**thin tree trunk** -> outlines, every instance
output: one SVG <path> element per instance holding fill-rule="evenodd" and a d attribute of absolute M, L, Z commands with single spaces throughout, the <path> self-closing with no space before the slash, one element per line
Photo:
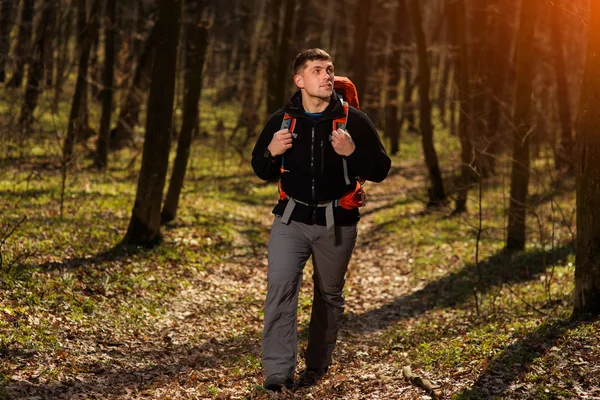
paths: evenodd
<path fill-rule="evenodd" d="M 51 23 L 50 19 L 54 11 L 54 0 L 46 0 L 43 5 L 42 13 L 35 31 L 35 40 L 33 44 L 31 60 L 29 71 L 27 75 L 27 81 L 24 102 L 20 112 L 19 123 L 21 130 L 21 140 L 28 137 L 30 133 L 30 129 L 33 118 L 33 113 L 38 103 L 39 95 L 41 91 L 40 83 L 43 81 L 44 73 L 44 53 L 46 49 L 45 40 L 51 40 L 51 37 L 46 36 L 47 29 L 47 25 Z"/>
<path fill-rule="evenodd" d="M 396 9 L 394 16 L 394 30 L 392 34 L 391 46 L 391 50 L 388 61 L 388 66 L 387 101 L 385 114 L 386 118 L 385 127 L 385 132 L 391 141 L 391 154 L 397 154 L 399 151 L 400 129 L 398 118 L 398 86 L 400 82 L 401 72 L 401 57 L 402 35 L 405 29 L 406 22 L 405 18 L 406 10 L 406 0 L 397 0 Z"/>
<path fill-rule="evenodd" d="M 198 109 L 202 86 L 202 72 L 205 61 L 205 56 L 208 43 L 208 28 L 199 22 L 203 9 L 203 4 L 194 3 L 194 7 L 186 6 L 190 9 L 186 18 L 186 36 L 185 82 L 184 105 L 182 126 L 178 141 L 177 152 L 167 193 L 161 215 L 161 225 L 173 220 L 176 216 L 188 162 L 193 133 L 198 124 Z"/>
<path fill-rule="evenodd" d="M 86 80 L 87 78 L 89 55 L 92 41 L 98 30 L 98 15 L 100 7 L 100 0 L 94 0 L 92 4 L 89 21 L 87 22 L 81 42 L 81 47 L 80 51 L 78 73 L 68 125 L 67 132 L 63 145 L 63 164 L 65 165 L 69 163 L 73 154 L 74 143 L 79 140 L 79 134 L 85 129 L 87 129 L 87 113 L 81 114 L 83 100 L 87 94 L 86 88 L 87 84 Z"/>
<path fill-rule="evenodd" d="M 96 37 L 91 37 L 89 46 L 86 50 L 87 56 L 85 60 L 84 70 L 79 64 L 79 73 L 83 73 L 80 89 L 81 91 L 79 109 L 76 110 L 78 114 L 77 118 L 79 123 L 75 125 L 75 132 L 74 137 L 76 142 L 85 137 L 87 137 L 89 124 L 88 108 L 89 86 L 88 79 L 89 75 L 90 55 Z M 75 0 L 77 3 L 77 48 L 80 52 L 85 46 L 84 43 L 86 39 L 86 33 L 90 26 L 87 21 L 87 0 Z M 97 30 L 98 16 L 90 14 L 89 21 L 93 21 L 93 28 Z M 99 12 L 101 5 L 98 5 Z M 78 81 L 79 84 L 79 76 Z"/>
<path fill-rule="evenodd" d="M 13 0 L 0 0 L 0 83 L 5 82 L 6 77 L 5 66 L 9 57 L 10 43 L 10 33 L 13 23 L 12 12 L 13 14 Z"/>
<path fill-rule="evenodd" d="M 600 235 L 600 162 L 600 136 L 597 131 L 600 123 L 600 63 L 600 2 L 591 1 L 586 65 L 584 71 L 577 129 L 576 148 L 577 159 L 576 174 L 576 216 L 577 222 L 574 317 L 580 317 L 590 314 L 594 316 L 600 315 L 600 243 L 598 239 Z"/>
<path fill-rule="evenodd" d="M 353 61 L 352 65 L 353 69 L 352 80 L 356 87 L 359 96 L 365 95 L 366 84 L 367 76 L 366 78 L 367 59 L 367 48 L 370 26 L 370 18 L 373 2 L 372 0 L 362 0 L 357 3 L 354 24 L 356 31 L 354 37 L 354 44 L 352 54 Z"/>
<path fill-rule="evenodd" d="M 474 151 L 469 127 L 472 113 L 472 107 L 471 98 L 472 92 L 470 87 L 469 54 L 467 39 L 465 29 L 466 12 L 464 0 L 455 0 L 450 4 L 449 17 L 449 25 L 453 44 L 459 49 L 459 54 L 455 61 L 455 73 L 454 78 L 456 87 L 458 91 L 459 119 L 458 135 L 460 140 L 461 148 L 461 165 L 460 169 L 461 173 L 460 180 L 458 187 L 454 214 L 467 212 L 467 204 L 468 189 L 472 182 L 474 177 L 473 165 L 474 163 Z"/>
<path fill-rule="evenodd" d="M 135 202 L 128 230 L 123 240 L 123 244 L 130 244 L 150 246 L 157 244 L 161 240 L 160 229 L 160 220 L 161 206 L 168 165 L 168 160 L 170 147 L 177 58 L 180 33 L 182 6 L 182 0 L 160 0 L 157 27 L 157 44 L 152 67 L 151 80 L 143 155 Z"/>
<path fill-rule="evenodd" d="M 501 124 L 503 113 L 506 108 L 505 104 L 507 101 L 507 87 L 509 72 L 512 68 L 513 64 L 513 59 L 511 51 L 514 35 L 513 29 L 511 28 L 510 21 L 516 18 L 516 3 L 512 0 L 497 0 L 500 11 L 497 12 L 494 18 L 494 32 L 492 35 L 494 43 L 494 48 L 492 55 L 490 74 L 491 98 L 489 115 L 488 116 L 488 129 L 490 142 L 486 151 L 487 157 L 487 167 L 492 175 L 494 172 L 496 159 L 508 138 L 501 131 L 502 124 Z"/>
<path fill-rule="evenodd" d="M 48 16 L 48 21 L 46 24 L 45 37 L 46 35 L 44 54 L 44 70 L 45 84 L 47 88 L 51 87 L 54 81 L 54 39 L 61 35 L 56 35 L 57 23 L 57 9 L 56 4 L 53 4 Z M 48 1 L 55 2 L 55 0 L 45 0 Z"/>
<path fill-rule="evenodd" d="M 517 48 L 517 86 L 514 119 L 515 130 L 513 140 L 513 148 L 510 199 L 506 248 L 510 250 L 523 250 L 525 246 L 526 234 L 526 217 L 530 159 L 529 148 L 531 128 L 531 119 L 533 68 L 532 45 L 536 15 L 536 2 L 522 1 Z"/>
<path fill-rule="evenodd" d="M 403 114 L 407 122 L 407 131 L 415 133 L 418 132 L 416 125 L 415 105 L 413 101 L 413 92 L 415 87 L 412 83 L 412 69 L 413 65 L 411 60 L 406 60 L 404 63 L 404 76 L 405 82 L 403 96 Z"/>
<path fill-rule="evenodd" d="M 446 55 L 443 60 L 440 83 L 438 92 L 437 105 L 439 110 L 440 116 L 440 122 L 442 123 L 442 127 L 446 128 L 448 124 L 447 119 L 447 109 L 448 97 L 449 85 L 453 84 L 449 81 L 452 62 L 452 56 Z"/>
<path fill-rule="evenodd" d="M 559 114 L 561 125 L 561 134 L 560 147 L 556 155 L 555 168 L 560 169 L 565 168 L 572 171 L 573 167 L 572 157 L 573 155 L 573 140 L 572 123 L 569 96 L 569 88 L 563 48 L 562 28 L 560 10 L 555 6 L 550 9 L 552 15 L 551 28 L 551 35 L 553 44 L 551 47 L 554 51 L 554 64 L 557 82 L 557 97 L 559 108 Z"/>
<path fill-rule="evenodd" d="M 34 8 L 35 5 L 34 0 L 23 0 L 20 20 L 19 31 L 14 53 L 15 63 L 15 69 L 13 75 L 6 86 L 15 88 L 21 86 L 25 71 L 25 67 L 29 61 L 31 50 L 31 40 L 33 24 Z"/>
<path fill-rule="evenodd" d="M 436 207 L 442 205 L 445 201 L 445 194 L 443 182 L 433 141 L 433 127 L 431 119 L 431 103 L 429 98 L 430 82 L 430 74 L 425 37 L 421 21 L 420 8 L 420 0 L 412 0 L 411 12 L 414 32 L 417 40 L 417 47 L 419 66 L 420 127 L 425 160 L 429 173 L 431 184 L 428 207 Z"/>
<path fill-rule="evenodd" d="M 294 14 L 294 2 L 286 1 L 284 9 L 284 17 L 281 36 L 279 43 L 279 48 L 277 54 L 277 61 L 276 76 L 274 90 L 274 104 L 276 104 L 276 109 L 283 106 L 286 96 L 286 90 L 288 87 L 286 76 L 288 76 L 290 67 L 289 54 L 289 38 L 291 34 L 292 22 Z"/>
<path fill-rule="evenodd" d="M 155 49 L 157 33 L 157 25 L 154 25 L 149 34 L 145 44 L 144 49 L 137 63 L 134 77 L 118 117 L 116 127 L 111 131 L 110 138 L 110 148 L 114 150 L 120 149 L 133 142 L 133 130 L 139 123 L 139 115 L 144 96 L 150 84 L 150 76 L 152 65 L 152 60 Z"/>
<path fill-rule="evenodd" d="M 282 22 L 281 18 L 282 0 L 270 0 L 268 4 L 270 24 L 269 42 L 273 49 L 278 49 L 269 52 L 267 55 L 267 67 L 268 71 L 266 76 L 267 82 L 267 115 L 270 115 L 282 106 L 282 104 L 277 102 L 276 98 L 277 82 L 278 53 L 280 41 L 286 41 L 287 37 L 283 36 L 281 30 Z M 287 5 L 291 3 L 293 8 L 294 2 L 287 2 Z"/>
<path fill-rule="evenodd" d="M 102 81 L 102 91 L 100 96 L 102 100 L 102 112 L 95 159 L 95 166 L 100 169 L 106 169 L 108 156 L 110 135 L 110 125 L 111 119 L 114 89 L 114 70 L 116 50 L 116 0 L 108 0 L 107 3 L 105 16 L 104 55 L 104 65 Z"/>
<path fill-rule="evenodd" d="M 54 93 L 52 105 L 52 112 L 56 114 L 58 111 L 58 105 L 66 77 L 66 68 L 69 61 L 69 40 L 71 36 L 72 26 L 72 8 L 70 5 L 58 20 L 59 25 L 56 30 L 57 34 L 58 34 L 56 47 L 58 52 L 57 58 L 56 77 L 54 88 Z"/>

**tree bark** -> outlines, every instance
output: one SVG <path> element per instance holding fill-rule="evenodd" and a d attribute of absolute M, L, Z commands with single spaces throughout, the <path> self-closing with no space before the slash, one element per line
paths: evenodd
<path fill-rule="evenodd" d="M 457 94 L 459 109 L 459 119 L 458 134 L 461 146 L 461 165 L 460 169 L 461 173 L 458 186 L 456 203 L 453 214 L 462 213 L 467 211 L 467 204 L 468 189 L 474 179 L 474 165 L 475 157 L 470 129 L 470 125 L 472 110 L 470 79 L 469 51 L 465 29 L 466 12 L 464 0 L 454 0 L 449 5 L 449 26 L 452 43 L 459 49 L 459 53 L 455 61 L 455 71 L 454 78 L 457 89 Z"/>
<path fill-rule="evenodd" d="M 491 91 L 490 109 L 488 116 L 488 129 L 490 141 L 486 152 L 487 156 L 487 167 L 490 173 L 494 173 L 496 159 L 503 147 L 503 143 L 508 142 L 505 132 L 501 132 L 502 127 L 501 123 L 504 111 L 507 109 L 505 103 L 508 101 L 507 90 L 510 72 L 513 68 L 513 57 L 511 53 L 512 44 L 514 40 L 514 30 L 511 26 L 511 21 L 516 18 L 516 3 L 512 0 L 497 0 L 498 9 L 494 15 L 492 34 L 494 45 L 491 60 L 490 76 L 489 76 Z"/>
<path fill-rule="evenodd" d="M 394 30 L 392 34 L 391 49 L 388 61 L 387 103 L 385 113 L 386 120 L 385 123 L 385 134 L 390 138 L 391 144 L 391 154 L 396 154 L 399 152 L 400 128 L 398 118 L 398 88 L 401 76 L 401 57 L 402 35 L 405 29 L 406 22 L 405 18 L 406 10 L 406 0 L 398 0 L 396 6 L 394 17 Z"/>
<path fill-rule="evenodd" d="M 0 0 L 0 83 L 5 82 L 6 77 L 5 66 L 9 57 L 10 43 L 10 33 L 13 23 L 12 12 L 13 14 L 13 0 Z"/>
<path fill-rule="evenodd" d="M 561 134 L 560 147 L 556 155 L 555 168 L 560 169 L 567 168 L 565 169 L 572 171 L 573 167 L 573 135 L 572 130 L 573 126 L 569 101 L 569 91 L 563 46 L 562 29 L 564 25 L 561 22 L 560 10 L 555 5 L 550 11 L 552 15 L 551 26 L 552 49 L 554 50 L 554 65 L 557 82 L 557 97 L 559 109 L 559 114 L 561 126 Z"/>
<path fill-rule="evenodd" d="M 110 149 L 115 150 L 120 149 L 133 142 L 133 135 L 134 129 L 139 123 L 139 115 L 144 96 L 150 84 L 150 76 L 152 65 L 152 60 L 155 49 L 157 34 L 157 27 L 155 24 L 149 33 L 145 44 L 144 49 L 137 63 L 133 80 L 129 89 L 125 100 L 118 117 L 116 127 L 111 131 L 110 138 Z"/>
<path fill-rule="evenodd" d="M 63 145 L 63 161 L 64 165 L 68 164 L 71 160 L 73 153 L 74 144 L 79 140 L 82 132 L 87 129 L 87 106 L 85 112 L 82 114 L 83 104 L 87 95 L 87 78 L 89 55 L 92 42 L 98 30 L 98 15 L 100 8 L 100 0 L 94 0 L 91 7 L 90 18 L 86 25 L 81 42 L 81 47 L 79 55 L 79 62 L 77 79 L 71 108 L 66 136 Z"/>
<path fill-rule="evenodd" d="M 531 98 L 533 75 L 533 63 L 535 59 L 532 55 L 533 49 L 532 43 L 536 18 L 536 1 L 522 1 L 517 48 L 517 85 L 514 118 L 515 129 L 513 139 L 513 146 L 510 199 L 506 248 L 510 250 L 523 250 L 525 246 L 526 234 L 526 217 L 530 159 L 529 148 L 531 128 L 531 110 L 532 102 Z"/>
<path fill-rule="evenodd" d="M 181 24 L 182 0 L 160 0 L 157 27 L 157 45 L 152 67 L 151 84 L 149 95 L 145 137 L 141 168 L 137 188 L 136 197 L 128 230 L 123 240 L 123 244 L 152 246 L 161 241 L 160 228 L 160 220 L 161 206 L 168 165 L 171 136 L 177 58 Z"/>
<path fill-rule="evenodd" d="M 105 169 L 107 165 L 108 157 L 110 134 L 110 126 L 114 93 L 114 72 L 116 49 L 116 0 L 107 0 L 106 10 L 104 24 L 105 22 L 104 49 L 104 64 L 102 80 L 102 90 L 100 96 L 102 100 L 102 112 L 95 159 L 95 166 L 100 169 Z"/>
<path fill-rule="evenodd" d="M 596 316 L 600 315 L 600 243 L 599 239 L 600 235 L 600 162 L 600 136 L 597 131 L 600 124 L 600 64 L 600 3 L 592 0 L 590 8 L 590 14 L 586 64 L 584 70 L 579 115 L 577 125 L 576 148 L 577 161 L 576 170 L 576 216 L 577 224 L 576 251 L 574 316 L 579 317 L 589 314 Z"/>
<path fill-rule="evenodd" d="M 366 70 L 368 58 L 367 55 L 367 45 L 369 41 L 370 18 L 373 2 L 372 0 L 362 0 L 357 3 L 354 24 L 356 31 L 354 37 L 354 44 L 352 53 L 353 57 L 352 70 L 353 71 L 352 80 L 356 87 L 359 96 L 365 95 L 366 81 Z"/>
<path fill-rule="evenodd" d="M 67 64 L 69 63 L 69 43 L 73 24 L 72 23 L 72 8 L 70 5 L 58 20 L 58 25 L 56 30 L 57 34 L 57 42 L 56 47 L 58 52 L 56 66 L 56 77 L 54 87 L 54 94 L 52 104 L 52 112 L 56 114 L 58 111 L 58 105 L 60 97 L 66 77 Z"/>
<path fill-rule="evenodd" d="M 446 128 L 448 124 L 447 119 L 447 112 L 448 94 L 450 87 L 453 83 L 450 82 L 450 75 L 452 64 L 452 56 L 447 56 L 443 58 L 442 67 L 440 83 L 438 92 L 437 105 L 439 110 L 440 116 L 440 120 L 442 127 Z"/>
<path fill-rule="evenodd" d="M 185 69 L 183 115 L 182 125 L 178 140 L 177 154 L 173 165 L 173 169 L 161 215 L 161 224 L 165 224 L 175 219 L 177 213 L 181 192 L 183 185 L 189 157 L 193 133 L 198 124 L 199 118 L 198 114 L 199 104 L 202 88 L 202 72 L 205 61 L 205 56 L 208 43 L 208 28 L 200 21 L 204 4 L 192 3 L 188 6 L 189 10 L 186 16 L 186 34 Z"/>
<path fill-rule="evenodd" d="M 46 29 L 44 35 L 46 36 L 43 62 L 44 70 L 45 84 L 47 88 L 51 87 L 54 81 L 54 40 L 58 35 L 56 34 L 57 26 L 57 9 L 56 4 L 53 4 L 48 16 L 48 21 L 46 24 Z M 47 0 L 53 3 L 56 0 Z"/>
<path fill-rule="evenodd" d="M 43 82 L 44 72 L 44 64 L 46 47 L 45 42 L 52 39 L 46 35 L 47 25 L 51 22 L 50 18 L 54 12 L 55 5 L 53 0 L 46 0 L 43 5 L 41 16 L 35 31 L 30 67 L 27 76 L 27 81 L 24 102 L 20 113 L 19 122 L 21 133 L 21 139 L 25 138 L 29 136 L 31 124 L 33 119 L 33 113 L 38 103 L 39 95 L 42 89 L 39 84 Z"/>
<path fill-rule="evenodd" d="M 15 67 L 13 75 L 6 85 L 13 88 L 20 87 L 24 76 L 25 68 L 29 61 L 31 50 L 31 41 L 33 26 L 34 9 L 35 5 L 34 0 L 23 0 L 23 2 L 20 19 L 19 32 L 15 46 L 14 56 L 15 62 Z"/>
<path fill-rule="evenodd" d="M 430 71 L 424 32 L 421 21 L 420 8 L 419 4 L 421 0 L 412 0 L 411 5 L 412 24 L 417 41 L 417 45 L 419 73 L 420 127 L 425 160 L 429 173 L 431 184 L 428 207 L 437 207 L 442 205 L 445 201 L 445 194 L 443 182 L 433 141 L 433 127 L 431 119 L 431 104 L 429 96 L 430 84 Z"/>
<path fill-rule="evenodd" d="M 277 102 L 276 98 L 277 84 L 277 77 L 278 57 L 279 43 L 287 40 L 286 36 L 283 36 L 281 31 L 282 21 L 281 16 L 282 4 L 282 0 L 271 0 L 268 3 L 269 12 L 268 16 L 270 20 L 269 42 L 273 49 L 278 49 L 267 53 L 267 68 L 268 70 L 266 78 L 267 82 L 267 115 L 270 115 L 282 106 L 282 104 Z M 293 8 L 293 2 L 287 2 L 287 5 L 291 3 Z"/>
<path fill-rule="evenodd" d="M 295 3 L 286 0 L 283 10 L 283 20 L 279 19 L 275 20 L 275 17 L 280 15 L 281 8 L 281 4 L 280 0 L 274 0 L 272 7 L 273 14 L 271 17 L 273 21 L 270 43 L 278 50 L 271 53 L 269 57 L 269 73 L 267 79 L 267 114 L 270 115 L 278 109 L 282 107 L 285 101 L 287 84 L 289 80 L 285 78 L 290 75 L 289 44 L 289 39 L 291 34 Z"/>

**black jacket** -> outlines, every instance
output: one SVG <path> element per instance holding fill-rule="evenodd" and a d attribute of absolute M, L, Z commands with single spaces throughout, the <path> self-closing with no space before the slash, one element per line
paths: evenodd
<path fill-rule="evenodd" d="M 290 196 L 306 203 L 314 203 L 338 199 L 356 185 L 353 178 L 359 176 L 369 181 L 380 182 L 385 179 L 391 166 L 391 162 L 370 119 L 362 111 L 350 106 L 347 122 L 347 130 L 352 137 L 356 147 L 354 152 L 346 158 L 351 185 L 346 185 L 344 177 L 342 157 L 335 152 L 331 143 L 331 134 L 333 130 L 333 120 L 344 116 L 344 108 L 334 92 L 330 103 L 319 120 L 315 124 L 305 115 L 299 90 L 283 108 L 273 114 L 263 130 L 254 148 L 252 155 L 252 166 L 257 176 L 264 180 L 274 180 L 280 177 L 280 169 L 283 158 L 286 172 L 281 176 L 282 189 Z M 292 146 L 284 155 L 269 159 L 265 157 L 265 151 L 270 143 L 274 134 L 279 130 L 285 113 L 297 118 Z M 297 203 L 291 218 L 302 223 L 325 225 L 325 208 L 308 207 Z M 348 225 L 356 223 L 359 218 L 358 209 L 346 210 L 337 206 L 334 210 L 335 223 L 339 225 Z M 288 201 L 280 201 L 273 210 L 274 214 L 281 215 Z"/>

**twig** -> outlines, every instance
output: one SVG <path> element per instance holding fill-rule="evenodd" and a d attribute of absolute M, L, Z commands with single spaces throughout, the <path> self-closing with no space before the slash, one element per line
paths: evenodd
<path fill-rule="evenodd" d="M 19 226 L 25 221 L 27 217 L 23 215 L 23 218 L 14 226 L 10 232 L 3 237 L 1 242 L 0 243 L 0 269 L 2 269 L 3 265 L 3 260 L 2 253 L 1 251 L 3 246 L 6 241 Z"/>
<path fill-rule="evenodd" d="M 438 398 L 438 394 L 435 389 L 434 385 L 427 379 L 413 374 L 410 366 L 405 366 L 402 371 L 405 378 L 414 385 L 423 389 L 434 399 Z"/>
<path fill-rule="evenodd" d="M 549 316 L 548 315 L 534 306 L 529 303 L 522 298 L 513 290 L 507 285 L 504 286 L 516 297 L 516 298 L 534 311 L 545 317 Z"/>

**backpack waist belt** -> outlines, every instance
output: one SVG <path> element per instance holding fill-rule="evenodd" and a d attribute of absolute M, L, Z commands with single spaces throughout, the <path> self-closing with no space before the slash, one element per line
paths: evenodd
<path fill-rule="evenodd" d="M 311 204 L 293 198 L 287 195 L 288 202 L 284 210 L 281 220 L 281 222 L 285 224 L 289 224 L 291 215 L 297 203 L 310 207 L 325 208 L 326 224 L 328 235 L 329 237 L 333 237 L 335 234 L 335 224 L 334 217 L 333 208 L 340 206 L 340 199 L 329 201 L 319 202 Z"/>

